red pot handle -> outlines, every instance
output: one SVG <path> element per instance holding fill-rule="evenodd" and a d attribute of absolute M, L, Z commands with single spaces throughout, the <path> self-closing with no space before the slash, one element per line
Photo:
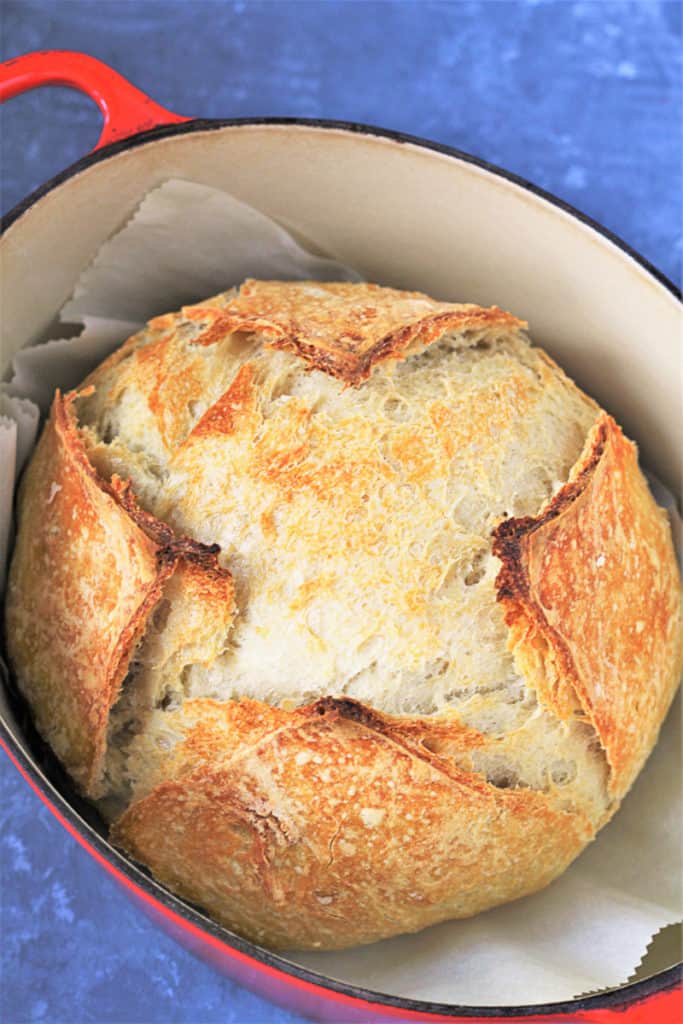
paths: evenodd
<path fill-rule="evenodd" d="M 84 53 L 54 50 L 34 52 L 17 57 L 0 64 L 0 102 L 35 88 L 46 85 L 62 85 L 84 92 L 95 101 L 103 114 L 104 122 L 100 138 L 94 150 L 154 127 L 184 122 L 191 119 L 169 111 L 157 104 L 108 65 Z"/>

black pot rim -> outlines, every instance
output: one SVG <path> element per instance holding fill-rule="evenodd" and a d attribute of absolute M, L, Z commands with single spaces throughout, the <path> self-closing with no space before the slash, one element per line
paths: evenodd
<path fill-rule="evenodd" d="M 50 753 L 46 754 L 60 783 L 55 784 L 40 768 L 29 751 L 15 736 L 8 724 L 0 716 L 0 736 L 28 778 L 87 844 L 147 895 L 223 944 L 280 974 L 356 1000 L 441 1017 L 517 1018 L 526 1016 L 574 1014 L 578 1011 L 608 1008 L 622 1009 L 655 994 L 671 990 L 683 976 L 683 965 L 672 966 L 644 980 L 594 995 L 553 1003 L 502 1007 L 443 1004 L 388 995 L 329 978 L 292 963 L 214 923 L 199 910 L 177 897 L 108 843 L 98 829 L 76 809 L 80 805 L 84 812 L 87 805 L 76 793 Z M 521 188 L 546 201 L 604 237 L 640 266 L 677 299 L 682 300 L 681 291 L 667 276 L 618 236 L 568 203 L 520 176 L 452 147 L 400 132 L 354 122 L 286 117 L 231 119 L 196 119 L 155 128 L 124 138 L 85 156 L 35 190 L 0 219 L 0 235 L 9 228 L 39 200 L 60 185 L 88 168 L 122 152 L 166 137 L 237 127 L 256 126 L 304 127 L 348 132 L 352 134 L 374 136 L 432 151 L 478 167 Z M 10 682 L 10 673 L 0 657 L 0 670 L 7 680 L 8 696 L 21 707 L 23 702 Z"/>

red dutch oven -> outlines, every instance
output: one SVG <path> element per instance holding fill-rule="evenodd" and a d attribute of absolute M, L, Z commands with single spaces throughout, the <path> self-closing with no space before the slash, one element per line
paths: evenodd
<path fill-rule="evenodd" d="M 618 239 L 565 204 L 512 175 L 452 148 L 358 124 L 293 119 L 193 120 L 165 110 L 100 61 L 83 54 L 55 51 L 21 55 L 0 67 L 0 101 L 42 85 L 69 86 L 87 93 L 101 109 L 105 124 L 95 150 L 29 196 L 5 217 L 0 247 L 3 268 L 2 375 L 16 349 L 41 337 L 99 246 L 128 219 L 149 189 L 174 176 L 222 188 L 264 212 L 371 279 L 452 299 L 504 306 L 529 319 L 535 338 L 637 438 L 645 461 L 675 494 L 683 439 L 673 427 L 678 417 L 680 294 L 666 278 Z M 95 810 L 81 799 L 37 732 L 1 658 L 0 741 L 9 758 L 62 825 L 162 928 L 226 975 L 281 1005 L 313 1019 L 331 1022 L 426 1021 L 628 1022 L 635 1024 L 669 1024 L 683 1017 L 683 986 L 679 964 L 615 991 L 550 1005 L 499 1007 L 440 1005 L 367 991 L 312 973 L 229 932 L 165 889 L 113 847 Z M 40 276 L 40 294 L 30 285 Z"/>

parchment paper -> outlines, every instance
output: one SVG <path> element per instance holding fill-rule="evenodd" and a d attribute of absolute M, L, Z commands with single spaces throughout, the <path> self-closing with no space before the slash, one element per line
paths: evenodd
<path fill-rule="evenodd" d="M 615 818 L 564 875 L 543 892 L 470 919 L 436 926 L 419 933 L 339 953 L 290 954 L 290 959 L 324 975 L 380 992 L 431 1001 L 475 1006 L 549 1002 L 624 983 L 637 967 L 654 933 L 683 917 L 681 719 L 679 696 L 649 762 Z M 3 571 L 10 528 L 12 484 L 35 441 L 39 412 L 46 413 L 55 387 L 72 388 L 103 358 L 149 318 L 225 290 L 249 276 L 280 279 L 359 280 L 355 271 L 305 251 L 281 226 L 219 190 L 175 179 L 150 192 L 130 222 L 102 247 L 91 265 L 83 272 L 59 319 L 75 325 L 79 335 L 24 349 L 15 359 L 6 384 L 0 386 L 0 577 Z M 667 508 L 680 538 L 680 522 L 673 497 L 655 480 L 656 499 Z"/>

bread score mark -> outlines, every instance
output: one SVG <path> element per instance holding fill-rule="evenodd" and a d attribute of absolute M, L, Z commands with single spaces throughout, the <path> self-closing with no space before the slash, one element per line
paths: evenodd
<path fill-rule="evenodd" d="M 36 710 L 37 725 L 86 794 L 99 796 L 110 710 L 118 698 L 134 651 L 142 638 L 150 616 L 163 595 L 165 585 L 176 572 L 190 573 L 196 593 L 217 596 L 234 612 L 234 589 L 231 574 L 217 563 L 218 545 L 207 546 L 186 537 L 175 537 L 171 529 L 138 506 L 129 484 L 115 477 L 109 482 L 100 477 L 88 458 L 73 408 L 75 401 L 93 392 L 92 387 L 65 395 L 56 392 L 51 411 L 21 493 L 26 495 L 31 478 L 31 500 L 24 502 L 7 598 L 9 649 L 22 688 Z M 18 587 L 19 578 L 33 583 Z"/>
<path fill-rule="evenodd" d="M 404 735 L 403 723 L 347 698 L 325 698 L 290 712 L 274 709 L 262 717 L 262 705 L 252 701 L 219 703 L 204 699 L 189 701 L 166 718 L 166 727 L 182 734 L 165 767 L 166 777 L 130 806 L 112 828 L 113 839 L 183 897 L 212 908 L 212 914 L 242 934 L 277 947 L 345 946 L 393 934 L 398 916 L 408 931 L 453 916 L 466 916 L 520 892 L 520 879 L 533 876 L 524 893 L 548 883 L 574 858 L 594 831 L 585 815 L 563 809 L 551 795 L 527 789 L 500 790 L 473 773 L 462 773 Z M 464 872 L 469 878 L 465 893 L 453 894 L 452 879 Z"/>
<path fill-rule="evenodd" d="M 232 332 L 245 332 L 265 335 L 267 347 L 290 351 L 304 359 L 310 369 L 318 369 L 351 385 L 358 385 L 368 378 L 374 365 L 389 359 L 400 359 L 435 342 L 449 330 L 474 331 L 490 328 L 524 329 L 527 323 L 496 307 L 482 308 L 474 305 L 437 302 L 422 293 L 399 291 L 369 284 L 264 281 L 246 280 L 237 295 L 229 295 L 218 305 L 204 304 L 183 309 L 183 316 L 201 325 L 200 333 L 192 340 L 195 345 L 213 345 Z"/>
<path fill-rule="evenodd" d="M 683 659 L 683 632 L 681 628 L 681 590 L 666 514 L 657 506 L 639 470 L 636 449 L 609 415 L 601 412 L 568 481 L 536 516 L 505 520 L 494 532 L 493 552 L 503 563 L 495 584 L 510 631 L 510 645 L 530 685 L 538 689 L 539 699 L 563 719 L 580 713 L 593 725 L 610 767 L 609 793 L 618 800 L 627 791 L 654 743 L 659 726 L 674 695 Z M 650 685 L 644 692 L 637 680 L 650 677 Z"/>

